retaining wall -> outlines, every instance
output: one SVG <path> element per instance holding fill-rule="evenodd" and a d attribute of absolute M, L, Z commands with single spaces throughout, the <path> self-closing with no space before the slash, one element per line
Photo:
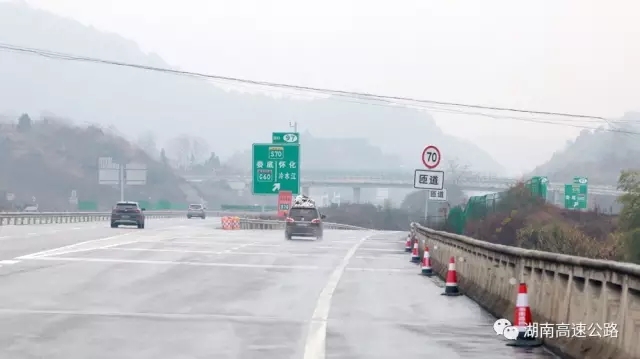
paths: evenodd
<path fill-rule="evenodd" d="M 597 260 L 518 248 L 494 244 L 463 236 L 431 230 L 412 223 L 412 231 L 416 232 L 422 254 L 424 243 L 429 246 L 432 266 L 441 276 L 445 277 L 450 257 L 455 255 L 458 283 L 462 292 L 477 302 L 496 317 L 513 320 L 515 301 L 518 287 L 512 280 L 523 281 L 528 285 L 529 301 L 534 323 L 569 324 L 597 324 L 601 327 L 606 323 L 617 323 L 617 337 L 597 337 L 587 331 L 586 338 L 556 338 L 555 332 L 552 339 L 544 338 L 545 345 L 564 356 L 576 359 L 640 359 L 640 266 L 618 262 Z M 605 328 L 595 331 L 603 334 Z"/>

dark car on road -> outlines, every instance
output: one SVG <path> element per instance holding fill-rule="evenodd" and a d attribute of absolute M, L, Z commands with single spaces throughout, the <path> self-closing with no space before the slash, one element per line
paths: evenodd
<path fill-rule="evenodd" d="M 307 205 L 301 206 L 293 205 L 289 211 L 286 219 L 285 232 L 285 236 L 289 241 L 293 237 L 314 237 L 317 239 L 323 239 L 323 221 L 325 215 L 320 214 L 316 207 Z"/>
<path fill-rule="evenodd" d="M 145 216 L 144 214 L 145 208 L 141 208 L 137 202 L 119 202 L 112 208 L 111 219 L 111 228 L 116 228 L 120 225 L 129 225 L 136 226 L 142 230 L 145 226 Z"/>
<path fill-rule="evenodd" d="M 205 209 L 204 205 L 200 204 L 190 204 L 188 208 L 187 214 L 187 218 L 190 219 L 194 217 L 199 217 L 197 218 L 205 219 L 206 217 Z"/>

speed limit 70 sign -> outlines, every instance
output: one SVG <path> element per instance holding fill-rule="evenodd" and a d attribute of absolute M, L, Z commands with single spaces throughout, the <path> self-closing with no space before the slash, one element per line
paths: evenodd
<path fill-rule="evenodd" d="M 438 148 L 432 145 L 429 145 L 423 150 L 422 155 L 422 161 L 425 167 L 429 169 L 433 169 L 437 167 L 441 160 L 441 154 Z"/>

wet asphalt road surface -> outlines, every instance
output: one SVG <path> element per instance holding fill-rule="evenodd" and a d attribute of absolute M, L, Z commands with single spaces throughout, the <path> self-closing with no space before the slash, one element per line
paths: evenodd
<path fill-rule="evenodd" d="M 495 320 L 467 297 L 443 297 L 441 281 L 420 276 L 418 266 L 410 263 L 400 233 L 326 230 L 322 241 L 294 239 L 288 242 L 281 231 L 224 231 L 217 229 L 220 220 L 212 218 L 204 221 L 180 219 L 149 221 L 145 230 L 130 228 L 110 229 L 107 223 L 18 226 L 0 231 L 0 359 L 106 359 L 259 358 L 263 359 L 386 358 L 485 358 L 497 359 L 552 358 L 541 348 L 528 351 L 507 347 L 505 339 L 497 336 L 491 327 Z"/>

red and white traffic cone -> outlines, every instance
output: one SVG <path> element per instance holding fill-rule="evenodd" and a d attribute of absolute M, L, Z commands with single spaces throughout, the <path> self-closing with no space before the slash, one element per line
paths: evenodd
<path fill-rule="evenodd" d="M 411 245 L 412 239 L 410 233 L 407 237 L 407 239 L 405 245 L 405 252 L 410 252 L 412 251 L 412 247 Z"/>
<path fill-rule="evenodd" d="M 420 262 L 420 258 L 418 246 L 417 240 L 416 242 L 414 242 L 411 259 L 411 262 L 415 263 L 419 263 Z"/>
<path fill-rule="evenodd" d="M 538 333 L 535 333 L 530 307 L 528 301 L 527 284 L 522 282 L 519 285 L 514 314 L 514 320 L 512 325 L 518 329 L 518 335 L 516 340 L 510 342 L 506 345 L 518 347 L 536 347 L 542 345 L 542 340 L 538 337 Z"/>
<path fill-rule="evenodd" d="M 433 275 L 431 264 L 430 256 L 428 247 L 426 246 L 425 245 L 424 252 L 421 268 L 421 271 L 422 275 L 429 276 L 429 277 Z"/>
<path fill-rule="evenodd" d="M 463 294 L 459 290 L 457 282 L 457 275 L 455 267 L 455 257 L 452 256 L 449 263 L 447 275 L 445 283 L 445 292 L 441 295 L 452 296 L 459 296 Z"/>

